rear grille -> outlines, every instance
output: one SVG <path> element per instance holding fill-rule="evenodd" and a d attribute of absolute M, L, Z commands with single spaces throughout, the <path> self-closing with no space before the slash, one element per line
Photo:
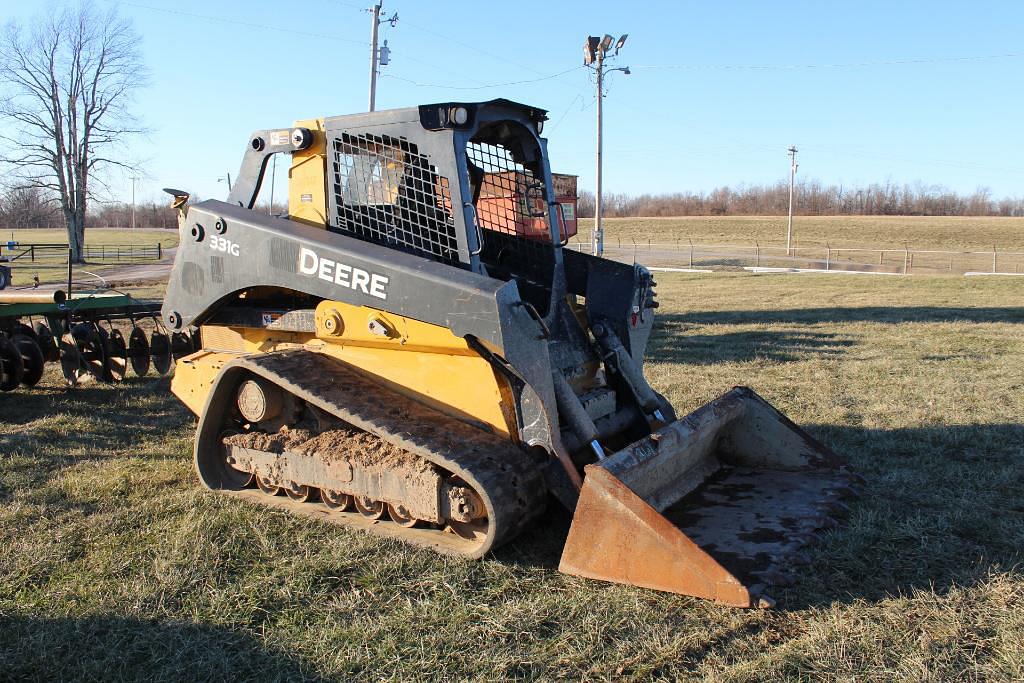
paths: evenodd
<path fill-rule="evenodd" d="M 336 208 L 332 230 L 368 241 L 452 264 L 459 263 L 458 244 L 448 178 L 439 174 L 426 155 L 419 153 L 416 145 L 405 138 L 364 134 L 358 135 L 343 133 L 332 143 L 333 157 L 332 185 Z"/>

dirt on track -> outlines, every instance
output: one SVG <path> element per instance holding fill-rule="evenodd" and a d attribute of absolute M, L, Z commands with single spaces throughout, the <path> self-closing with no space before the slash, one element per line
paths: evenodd
<path fill-rule="evenodd" d="M 333 429 L 317 433 L 304 429 L 290 429 L 272 433 L 255 432 L 233 435 L 225 439 L 225 444 L 274 453 L 289 451 L 318 456 L 329 461 L 345 459 L 360 467 L 381 470 L 391 470 L 404 469 L 410 473 L 429 472 L 433 466 L 422 458 L 399 448 L 378 436 L 354 429 Z"/>

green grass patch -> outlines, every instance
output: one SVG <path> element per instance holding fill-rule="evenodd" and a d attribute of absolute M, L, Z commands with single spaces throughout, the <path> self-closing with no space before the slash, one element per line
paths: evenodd
<path fill-rule="evenodd" d="M 1024 579 L 1020 567 L 1024 525 L 1024 314 L 1019 283 L 1008 280 L 659 274 L 660 312 L 649 355 L 648 376 L 684 413 L 739 383 L 749 385 L 844 456 L 867 481 L 844 527 L 827 533 L 794 587 L 776 592 L 780 608 L 767 612 L 724 609 L 698 600 L 560 575 L 555 568 L 569 520 L 557 512 L 487 560 L 470 563 L 230 500 L 199 488 L 190 463 L 194 418 L 168 394 L 165 380 L 133 380 L 121 387 L 61 388 L 53 368 L 39 388 L 0 396 L 0 639 L 0 671 L 14 679 L 342 679 L 807 680 L 1021 680 L 1024 676 Z"/>

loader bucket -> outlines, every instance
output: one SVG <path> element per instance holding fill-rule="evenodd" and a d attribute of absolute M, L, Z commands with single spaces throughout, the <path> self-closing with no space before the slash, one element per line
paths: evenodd
<path fill-rule="evenodd" d="M 736 607 L 770 607 L 775 603 L 766 592 L 769 585 L 788 585 L 788 573 L 801 557 L 798 551 L 819 529 L 835 526 L 834 515 L 845 508 L 838 500 L 850 494 L 852 478 L 838 457 L 748 388 L 737 386 L 718 399 L 585 469 L 585 478 L 559 567 L 564 573 L 699 597 Z"/>

